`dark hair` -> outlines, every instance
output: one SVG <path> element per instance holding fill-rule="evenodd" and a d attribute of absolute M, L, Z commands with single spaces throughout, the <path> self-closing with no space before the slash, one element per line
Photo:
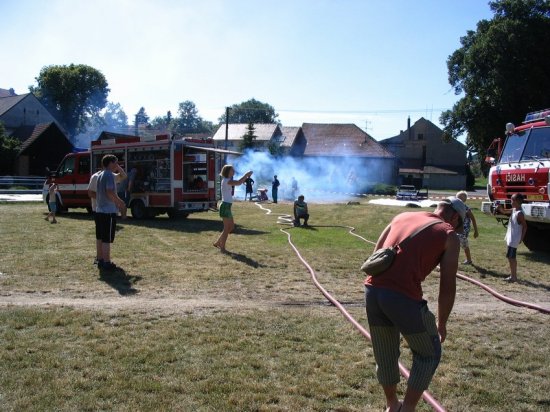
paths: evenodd
<path fill-rule="evenodd" d="M 516 193 L 511 196 L 512 201 L 513 200 L 516 200 L 520 202 L 518 203 L 523 203 L 524 199 L 524 195 L 520 193 Z"/>
<path fill-rule="evenodd" d="M 102 164 L 104 168 L 108 167 L 110 163 L 116 162 L 118 160 L 116 156 L 112 154 L 106 154 L 102 159 Z"/>

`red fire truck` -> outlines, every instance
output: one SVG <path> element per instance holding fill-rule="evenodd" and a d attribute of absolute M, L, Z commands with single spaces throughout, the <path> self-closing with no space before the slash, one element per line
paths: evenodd
<path fill-rule="evenodd" d="M 508 215 L 495 214 L 496 206 L 501 203 L 504 208 L 511 208 L 511 196 L 515 193 L 522 193 L 525 198 L 523 209 L 528 226 L 526 237 L 523 242 L 531 250 L 537 250 L 550 251 L 550 202 L 549 198 L 550 184 L 550 108 L 538 112 L 528 113 L 522 125 L 516 127 L 511 123 L 506 124 L 506 137 L 504 143 L 502 138 L 495 139 L 489 148 L 486 159 L 492 166 L 489 171 L 487 189 L 490 202 L 482 202 L 482 209 L 484 213 L 493 215 L 505 225 L 508 221 Z"/>
<path fill-rule="evenodd" d="M 101 158 L 106 154 L 114 154 L 132 181 L 128 204 L 133 217 L 140 219 L 166 213 L 171 217 L 181 216 L 186 217 L 189 213 L 209 210 L 216 207 L 216 185 L 218 158 L 221 154 L 240 154 L 238 153 L 216 149 L 212 139 L 172 139 L 167 135 L 160 135 L 150 138 L 121 136 L 110 139 L 93 141 L 90 151 L 67 154 L 56 171 L 46 180 L 43 190 L 43 200 L 49 203 L 48 185 L 55 180 L 59 188 L 57 200 L 58 210 L 65 211 L 70 208 L 85 208 L 91 211 L 91 204 L 86 190 L 92 173 L 101 169 Z"/>

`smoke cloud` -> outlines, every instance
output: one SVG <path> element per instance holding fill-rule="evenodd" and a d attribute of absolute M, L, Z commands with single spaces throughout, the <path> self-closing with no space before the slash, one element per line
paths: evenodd
<path fill-rule="evenodd" d="M 349 194 L 364 193 L 371 187 L 378 183 L 390 183 L 392 172 L 390 164 L 379 160 L 345 156 L 323 157 L 294 157 L 290 156 L 274 157 L 267 152 L 247 150 L 242 156 L 230 156 L 227 162 L 234 165 L 237 178 L 249 170 L 253 170 L 254 192 L 260 188 L 267 188 L 269 197 L 271 200 L 271 183 L 275 174 L 280 182 L 279 193 L 279 198 L 285 200 L 293 200 L 302 194 L 309 200 L 324 201 L 341 201 L 351 196 Z M 236 191 L 237 197 L 244 197 L 244 186 Z M 298 189 L 293 191 L 292 186 L 293 178 L 297 183 Z"/>

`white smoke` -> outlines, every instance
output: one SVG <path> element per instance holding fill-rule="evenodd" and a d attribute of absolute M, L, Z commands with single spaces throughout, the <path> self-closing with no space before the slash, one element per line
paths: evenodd
<path fill-rule="evenodd" d="M 303 193 L 307 200 L 332 201 L 341 200 L 351 194 L 364 193 L 377 183 L 391 183 L 380 179 L 385 176 L 391 176 L 391 170 L 380 170 L 391 167 L 377 160 L 346 156 L 322 157 L 297 157 L 287 156 L 275 157 L 264 151 L 256 151 L 248 150 L 241 156 L 228 158 L 228 163 L 233 164 L 236 172 L 234 176 L 239 177 L 249 170 L 253 170 L 254 192 L 260 188 L 267 188 L 269 197 L 271 200 L 271 184 L 275 174 L 280 182 L 279 193 L 279 199 L 292 200 Z M 237 197 L 244 197 L 244 186 L 236 191 Z M 291 186 L 294 178 L 297 183 L 298 188 L 295 192 Z"/>

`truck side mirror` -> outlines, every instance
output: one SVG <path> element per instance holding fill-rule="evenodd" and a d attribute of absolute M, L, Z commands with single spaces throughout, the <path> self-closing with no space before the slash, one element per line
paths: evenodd
<path fill-rule="evenodd" d="M 496 162 L 495 158 L 494 157 L 486 156 L 485 160 L 485 164 L 486 163 L 490 165 L 494 165 Z"/>

